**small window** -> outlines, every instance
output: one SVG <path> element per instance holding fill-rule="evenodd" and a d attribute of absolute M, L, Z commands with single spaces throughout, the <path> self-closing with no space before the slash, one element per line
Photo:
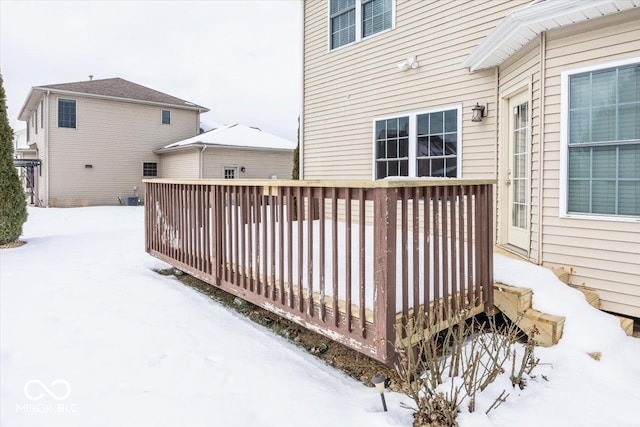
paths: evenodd
<path fill-rule="evenodd" d="M 38 112 L 36 108 L 36 112 L 34 114 L 34 129 L 36 135 L 38 132 Z"/>
<path fill-rule="evenodd" d="M 27 119 L 26 133 L 26 137 L 27 143 L 30 139 L 30 119 Z"/>
<path fill-rule="evenodd" d="M 400 117 L 391 119 L 376 121 L 376 174 L 377 180 L 391 176 L 408 176 L 409 154 L 409 117 Z"/>
<path fill-rule="evenodd" d="M 58 127 L 63 128 L 76 128 L 76 100 L 63 99 L 59 98 L 58 101 Z"/>
<path fill-rule="evenodd" d="M 40 104 L 40 116 L 41 128 L 45 127 L 44 126 L 44 100 L 42 100 Z"/>
<path fill-rule="evenodd" d="M 377 33 L 383 31 L 392 27 L 392 5 L 391 0 L 370 0 L 368 1 L 362 1 L 362 37 L 364 38 Z"/>
<path fill-rule="evenodd" d="M 355 41 L 356 29 L 356 9 L 355 0 L 330 0 L 330 7 L 331 49 L 333 49 L 350 43 Z"/>
<path fill-rule="evenodd" d="M 162 110 L 162 124 L 171 124 L 171 111 L 169 110 Z"/>
<path fill-rule="evenodd" d="M 360 40 L 393 27 L 393 0 L 330 0 L 329 5 L 329 15 L 330 49 L 334 49 Z"/>
<path fill-rule="evenodd" d="M 237 167 L 224 167 L 223 171 L 224 175 L 224 179 L 235 179 L 237 175 Z"/>
<path fill-rule="evenodd" d="M 157 177 L 158 173 L 157 162 L 143 162 L 143 177 Z"/>
<path fill-rule="evenodd" d="M 417 116 L 417 177 L 457 177 L 457 145 L 458 135 L 457 131 L 458 125 L 457 110 L 449 110 L 445 111 L 423 114 Z"/>

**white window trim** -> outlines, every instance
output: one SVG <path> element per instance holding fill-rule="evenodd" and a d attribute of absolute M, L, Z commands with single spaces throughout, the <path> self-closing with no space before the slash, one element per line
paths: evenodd
<path fill-rule="evenodd" d="M 331 15 L 330 0 L 327 0 L 327 20 L 326 18 L 327 26 L 327 52 L 334 52 L 346 47 L 359 43 L 364 40 L 367 40 L 378 35 L 394 30 L 396 26 L 396 0 L 391 0 L 392 6 L 392 18 L 391 27 L 389 28 L 373 34 L 366 37 L 362 37 L 362 4 L 364 0 L 355 0 L 355 39 L 353 42 L 334 48 L 331 47 Z"/>
<path fill-rule="evenodd" d="M 77 129 L 79 128 L 78 123 L 79 125 L 79 102 L 78 100 L 74 98 L 64 97 L 57 97 L 56 100 L 56 115 L 55 122 L 56 128 L 61 129 Z M 59 124 L 59 100 L 71 100 L 75 102 L 75 106 L 76 112 L 75 110 L 76 121 L 75 126 L 74 128 L 68 127 L 60 127 Z"/>
<path fill-rule="evenodd" d="M 409 117 L 409 160 L 408 175 L 405 179 L 421 179 L 426 177 L 416 177 L 417 155 L 416 156 L 417 141 L 417 116 L 420 115 L 446 111 L 449 110 L 457 110 L 457 132 L 458 136 L 457 149 L 457 171 L 456 180 L 462 178 L 462 164 L 463 159 L 462 154 L 462 104 L 455 104 L 446 106 L 430 108 L 426 110 L 407 112 L 403 112 L 374 118 L 372 121 L 371 136 L 372 134 L 372 170 L 371 174 L 372 180 L 385 180 L 376 178 L 376 121 L 392 119 L 403 117 Z M 455 178 L 443 178 L 441 179 L 453 179 Z"/>
<path fill-rule="evenodd" d="M 569 79 L 571 75 L 628 65 L 636 63 L 640 63 L 640 56 L 621 60 L 602 63 L 576 69 L 566 70 L 561 73 L 561 100 L 560 123 L 560 168 L 559 199 L 559 217 L 564 218 L 620 222 L 629 222 L 636 223 L 640 222 L 640 218 L 632 217 L 591 214 L 568 213 L 568 151 L 569 117 L 568 111 L 569 105 Z"/>

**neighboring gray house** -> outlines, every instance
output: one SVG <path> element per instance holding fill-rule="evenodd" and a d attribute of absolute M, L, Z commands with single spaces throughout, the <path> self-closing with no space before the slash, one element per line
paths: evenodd
<path fill-rule="evenodd" d="M 159 156 L 153 151 L 171 142 L 197 135 L 200 128 L 200 114 L 209 110 L 201 106 L 120 78 L 103 79 L 32 87 L 17 118 L 26 122 L 26 143 L 41 163 L 33 185 L 37 190 L 34 204 L 42 206 L 118 205 L 118 197 L 137 194 L 143 196 L 142 179 L 158 176 Z"/>
<path fill-rule="evenodd" d="M 225 125 L 185 140 L 173 143 L 155 151 L 160 157 L 160 176 L 164 178 L 180 178 L 271 179 L 269 178 L 290 179 L 292 171 L 292 155 L 297 143 L 264 132 L 259 129 L 236 124 Z"/>

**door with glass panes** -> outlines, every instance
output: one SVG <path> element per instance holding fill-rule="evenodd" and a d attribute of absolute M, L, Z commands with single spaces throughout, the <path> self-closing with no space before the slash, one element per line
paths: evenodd
<path fill-rule="evenodd" d="M 529 95 L 527 91 L 514 96 L 508 100 L 508 137 L 506 143 L 506 154 L 505 159 L 508 163 L 505 179 L 503 183 L 504 193 L 507 198 L 507 213 L 506 217 L 507 227 L 507 244 L 523 249 L 528 250 L 530 238 L 530 196 L 529 165 L 530 129 L 529 106 Z"/>

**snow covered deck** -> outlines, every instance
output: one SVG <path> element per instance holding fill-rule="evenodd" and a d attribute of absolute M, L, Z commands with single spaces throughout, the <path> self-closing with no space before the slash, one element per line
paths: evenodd
<path fill-rule="evenodd" d="M 456 314 L 473 315 L 493 306 L 492 181 L 442 180 L 363 182 L 260 181 L 248 180 L 146 181 L 146 250 L 151 254 L 205 281 L 384 362 L 394 360 L 397 329 L 426 310 L 432 326 Z"/>

